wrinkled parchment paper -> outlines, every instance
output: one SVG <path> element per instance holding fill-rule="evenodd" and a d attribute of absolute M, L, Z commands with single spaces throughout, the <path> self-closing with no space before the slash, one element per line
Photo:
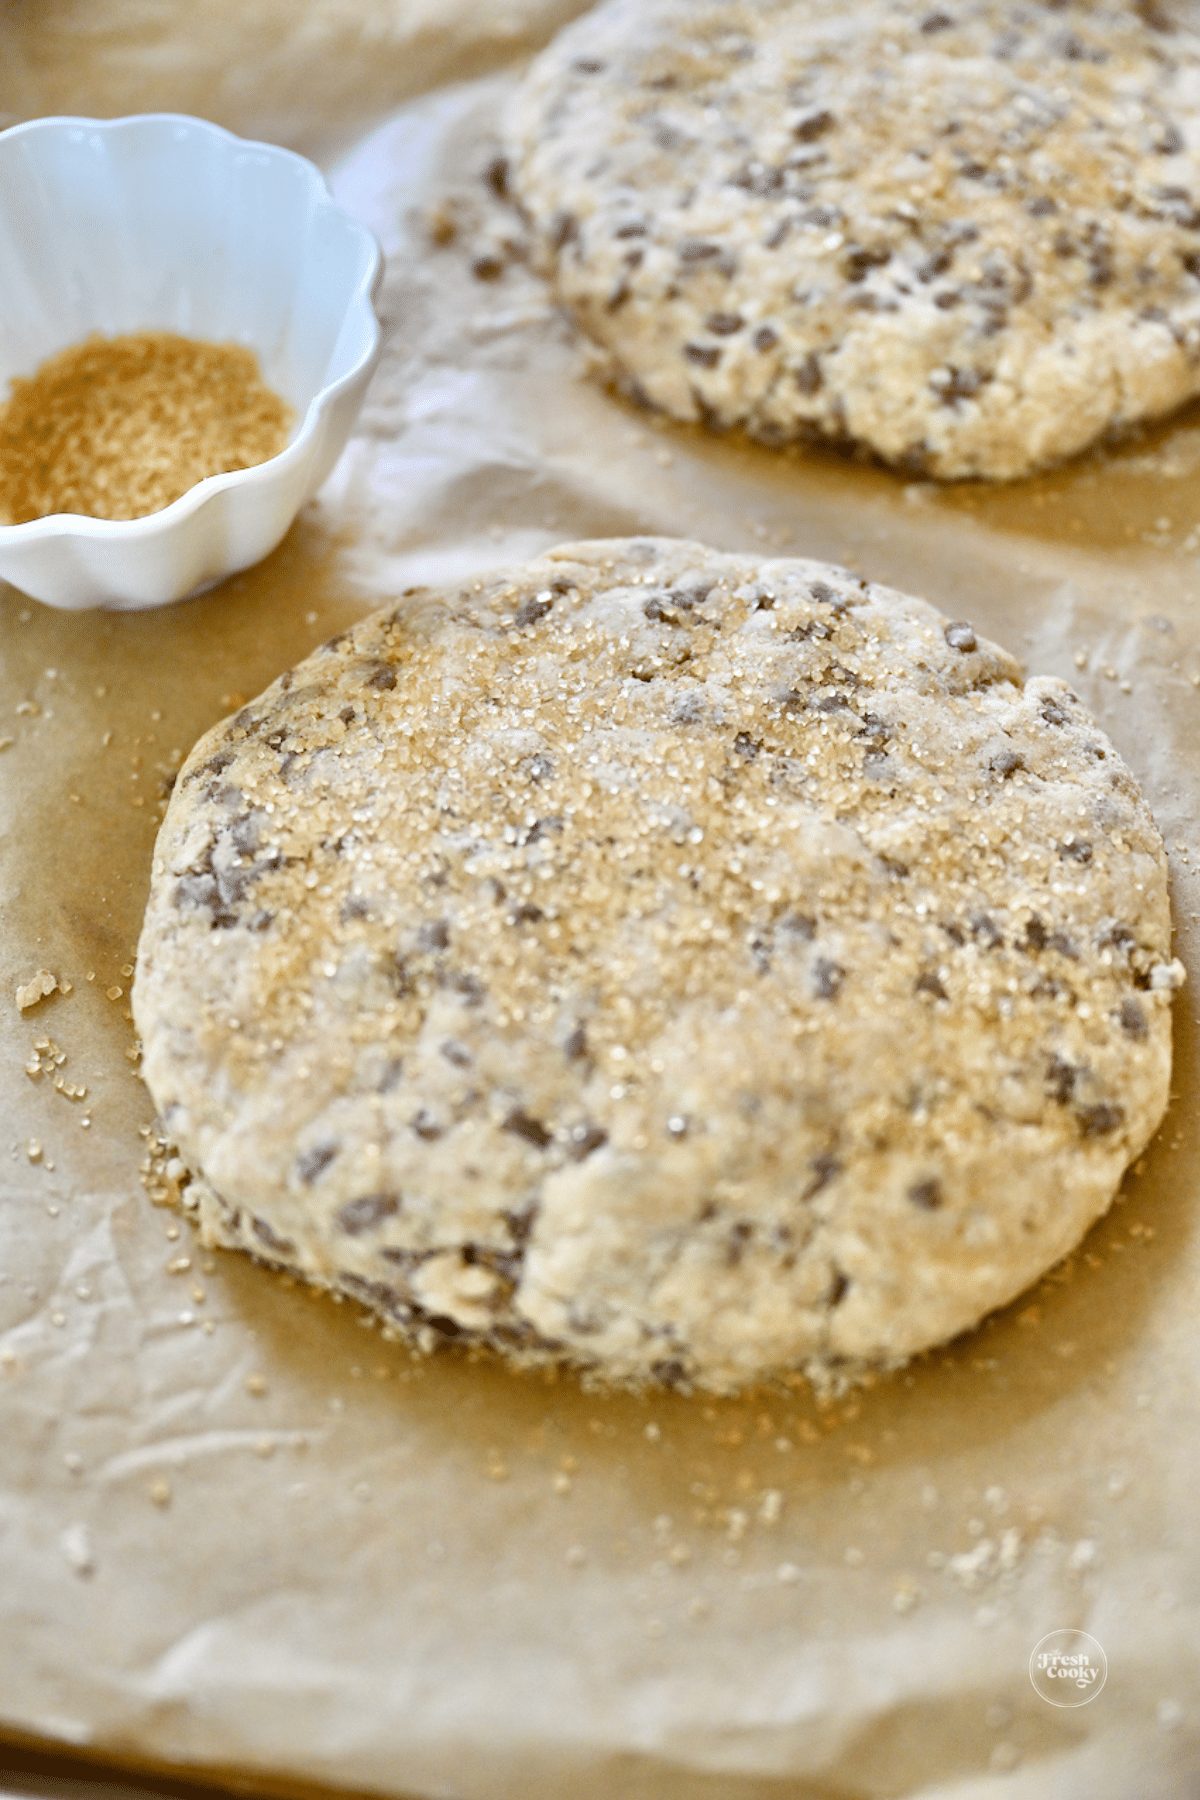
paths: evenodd
<path fill-rule="evenodd" d="M 334 191 L 384 242 L 387 350 L 356 435 L 329 484 L 268 562 L 192 603 L 143 614 L 58 614 L 0 585 L 0 1170 L 0 1730 L 155 1766 L 460 1800 L 977 1800 L 1179 1800 L 1200 1788 L 1200 1637 L 1196 977 L 1177 1002 L 1175 1098 L 1162 1132 L 1077 1256 L 980 1330 L 871 1388 L 821 1409 L 802 1386 L 730 1400 L 597 1395 L 450 1352 L 417 1363 L 356 1314 L 231 1255 L 201 1253 L 185 1220 L 150 1201 L 143 1181 L 152 1108 L 136 1074 L 127 996 L 164 782 L 197 735 L 316 644 L 403 586 L 458 576 L 574 536 L 655 531 L 697 535 L 722 548 L 814 554 L 923 595 L 1077 686 L 1142 781 L 1170 846 L 1179 953 L 1197 971 L 1200 845 L 1200 411 L 1033 483 L 940 490 L 818 452 L 785 457 L 641 416 L 587 379 L 585 353 L 514 250 L 521 231 L 485 179 L 509 73 L 476 74 L 510 40 L 448 2 L 420 30 L 461 35 L 414 70 L 397 64 L 400 8 L 288 7 L 296 40 L 276 46 L 291 85 L 252 65 L 201 76 L 184 96 L 159 38 L 142 64 L 131 50 L 143 5 L 45 8 L 61 32 L 93 33 L 84 63 L 39 71 L 35 11 L 19 7 L 28 108 L 100 111 L 182 104 L 325 154 L 350 136 L 354 72 L 366 68 L 364 118 L 381 108 L 388 56 L 396 94 L 466 69 L 472 80 L 419 97 L 333 169 Z M 1027 1662 L 1043 1634 L 1083 1627 L 1107 1652 L 1107 1686 L 1087 1707 L 1052 1708 L 1032 1690 Z M 242 45 L 268 44 L 285 15 L 274 2 L 228 11 Z M 72 985 L 19 1014 L 13 990 L 42 967 Z M 569 8 L 524 0 L 512 31 L 549 30 Z"/>

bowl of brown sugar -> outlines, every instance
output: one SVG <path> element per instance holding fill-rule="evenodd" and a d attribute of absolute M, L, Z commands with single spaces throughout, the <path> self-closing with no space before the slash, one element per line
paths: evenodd
<path fill-rule="evenodd" d="M 327 476 L 346 443 L 378 357 L 380 334 L 372 303 L 382 270 L 374 236 L 334 204 L 316 167 L 286 149 L 239 139 L 209 122 L 172 114 L 113 119 L 42 118 L 0 133 L 0 576 L 38 600 L 62 607 L 146 608 L 195 594 L 268 555 Z"/>

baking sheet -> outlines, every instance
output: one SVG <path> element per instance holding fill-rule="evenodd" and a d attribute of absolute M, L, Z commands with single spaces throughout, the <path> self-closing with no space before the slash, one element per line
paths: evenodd
<path fill-rule="evenodd" d="M 587 380 L 586 355 L 520 256 L 520 229 L 486 179 L 509 72 L 418 98 L 334 169 L 334 192 L 382 237 L 387 350 L 355 437 L 332 480 L 268 562 L 196 601 L 145 615 L 59 614 L 0 586 L 0 846 L 0 1728 L 145 1762 L 413 1796 L 594 1800 L 890 1800 L 894 1796 L 1177 1800 L 1200 1787 L 1200 1548 L 1197 1544 L 1197 988 L 1177 1001 L 1175 1099 L 1162 1132 L 1078 1256 L 982 1329 L 871 1388 L 821 1409 L 802 1386 L 734 1399 L 597 1395 L 450 1352 L 416 1363 L 355 1313 L 229 1255 L 200 1253 L 187 1224 L 145 1192 L 152 1108 L 130 1059 L 129 978 L 165 781 L 196 736 L 312 647 L 402 587 L 463 574 L 575 536 L 655 531 L 697 535 L 720 547 L 828 557 L 927 597 L 1077 686 L 1142 782 L 1170 846 L 1179 954 L 1197 970 L 1200 749 L 1200 410 L 1034 483 L 939 490 L 819 452 L 782 456 L 646 418 Z M 1086 1708 L 1052 1709 L 1029 1684 L 1028 1657 L 1044 1633 L 1070 1625 L 1090 1631 L 1108 1654 L 1108 1684 Z M 151 62 L 119 80 L 119 58 L 70 88 L 72 111 L 166 104 Z M 295 86 L 297 116 L 311 94 L 310 149 L 342 141 L 345 83 L 323 109 L 317 58 Z M 278 101 L 248 68 L 237 128 L 280 137 Z M 41 966 L 72 984 L 20 1015 L 11 996 Z M 495 44 L 458 9 L 464 70 Z M 369 9 L 308 7 L 296 38 L 336 12 L 365 31 Z M 39 1038 L 67 1059 L 33 1079 L 24 1067 Z M 243 6 L 251 31 L 279 21 L 271 6 Z M 527 30 L 562 10 L 527 3 Z"/>

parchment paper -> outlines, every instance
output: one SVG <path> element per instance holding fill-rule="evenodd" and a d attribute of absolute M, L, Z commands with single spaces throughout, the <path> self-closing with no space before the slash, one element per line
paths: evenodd
<path fill-rule="evenodd" d="M 142 615 L 59 614 L 0 587 L 0 896 L 0 1729 L 150 1763 L 415 1796 L 535 1800 L 983 1800 L 1178 1800 L 1200 1789 L 1200 1610 L 1196 1030 L 1199 987 L 1177 1002 L 1175 1100 L 1162 1132 L 1078 1256 L 981 1330 L 868 1390 L 821 1410 L 803 1387 L 729 1400 L 595 1395 L 448 1352 L 416 1363 L 355 1314 L 234 1256 L 200 1254 L 185 1221 L 150 1203 L 139 1173 L 153 1110 L 133 1067 L 127 991 L 164 781 L 197 734 L 314 645 L 403 586 L 464 573 L 577 535 L 659 531 L 838 560 L 927 597 L 1076 685 L 1142 781 L 1170 845 L 1180 955 L 1197 970 L 1196 816 L 1200 802 L 1200 411 L 1034 483 L 938 490 L 827 454 L 777 455 L 642 417 L 587 380 L 583 350 L 519 259 L 485 282 L 471 272 L 482 245 L 503 263 L 520 229 L 484 179 L 507 72 L 420 98 L 334 171 L 335 191 L 384 241 L 388 348 L 355 439 L 324 492 L 266 564 L 194 602 Z M 1053 1709 L 1030 1686 L 1027 1661 L 1043 1634 L 1070 1625 L 1090 1631 L 1108 1656 L 1107 1686 L 1086 1708 Z M 94 112 L 162 104 L 153 58 L 100 104 L 110 64 L 35 88 Z M 319 146 L 346 136 L 345 84 L 323 105 L 317 59 L 291 97 Z M 277 102 L 253 68 L 243 70 L 238 128 L 280 134 Z M 12 993 L 41 966 L 73 984 L 21 1016 Z M 67 1060 L 33 1079 L 23 1071 L 32 1045 L 48 1037 Z M 523 18 L 553 24 L 564 8 L 527 2 Z M 491 25 L 462 40 L 468 66 Z"/>

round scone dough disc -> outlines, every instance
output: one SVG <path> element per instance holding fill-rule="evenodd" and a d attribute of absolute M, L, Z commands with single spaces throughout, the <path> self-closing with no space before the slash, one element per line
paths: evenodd
<path fill-rule="evenodd" d="M 815 1376 L 905 1357 L 971 1326 L 1064 1254 L 1103 1210 L 1164 1112 L 1170 1064 L 1170 931 L 1164 846 L 1127 768 L 1063 681 L 1022 678 L 1008 654 L 919 601 L 815 562 L 720 554 L 683 540 L 581 542 L 447 591 L 416 590 L 323 647 L 199 743 L 179 776 L 159 838 L 133 998 L 147 1084 L 198 1188 L 208 1240 L 238 1246 L 363 1300 L 420 1343 L 444 1334 L 592 1366 L 613 1380 L 659 1379 L 724 1390 L 795 1367 Z"/>
<path fill-rule="evenodd" d="M 1200 390 L 1200 41 L 1193 12 L 1167 0 L 1015 5 L 1003 0 L 607 0 L 564 31 L 534 64 L 510 117 L 511 178 L 560 293 L 631 393 L 676 418 L 743 427 L 769 443 L 815 436 L 866 446 L 898 467 L 942 477 L 1017 477 L 1069 455 L 1110 429 L 1165 412 Z"/>

